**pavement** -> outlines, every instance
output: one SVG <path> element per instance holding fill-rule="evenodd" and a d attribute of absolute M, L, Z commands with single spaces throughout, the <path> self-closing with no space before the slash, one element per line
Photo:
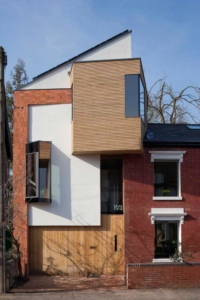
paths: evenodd
<path fill-rule="evenodd" d="M 112 290 L 97 290 L 93 289 L 95 290 L 73 291 L 54 292 L 44 293 L 24 293 L 0 295 L 0 300 L 26 300 L 24 299 L 33 300 L 66 300 L 111 300 L 156 300 L 154 299 L 163 300 L 200 300 L 200 289 L 164 289 L 142 290 L 122 290 L 118 289 Z"/>
<path fill-rule="evenodd" d="M 66 299 L 79 300 L 146 300 L 155 300 L 153 299 L 162 300 L 200 300 L 200 288 L 182 289 L 142 289 L 128 290 L 125 284 L 124 276 L 113 276 L 103 275 L 99 277 L 85 277 L 53 276 L 30 276 L 24 281 L 19 282 L 6 294 L 0 294 L 0 300 L 26 300 L 24 299 L 33 300 L 62 300 Z"/>

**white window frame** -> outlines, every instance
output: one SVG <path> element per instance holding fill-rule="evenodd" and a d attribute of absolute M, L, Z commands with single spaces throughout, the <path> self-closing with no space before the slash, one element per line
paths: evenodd
<path fill-rule="evenodd" d="M 163 201 L 170 200 L 182 200 L 181 191 L 181 162 L 183 162 L 183 155 L 187 152 L 185 151 L 149 151 L 149 152 L 151 155 L 151 162 L 158 161 L 165 161 L 167 162 L 168 160 L 173 161 L 173 160 L 178 162 L 178 196 L 167 197 L 157 196 L 153 196 L 153 200 L 159 200 Z"/>
<path fill-rule="evenodd" d="M 151 224 L 155 224 L 155 221 L 178 221 L 178 244 L 179 242 L 178 249 L 181 254 L 182 248 L 181 249 L 182 236 L 182 226 L 180 225 L 184 224 L 184 218 L 187 214 L 188 213 L 184 213 L 184 208 L 152 208 L 150 213 L 149 214 L 151 217 Z M 158 258 L 160 259 L 153 258 L 153 263 L 162 262 L 171 262 L 173 261 L 169 258 Z"/>

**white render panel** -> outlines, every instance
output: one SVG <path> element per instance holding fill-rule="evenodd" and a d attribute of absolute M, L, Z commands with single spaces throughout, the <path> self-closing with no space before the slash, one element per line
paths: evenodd
<path fill-rule="evenodd" d="M 89 226 L 96 225 L 100 225 L 100 155 L 91 155 L 71 156 L 71 104 L 59 104 L 57 105 L 47 105 L 29 106 L 29 141 L 35 141 L 39 140 L 46 141 L 52 141 L 51 166 L 51 170 L 52 202 L 48 204 L 40 203 L 28 204 L 28 226 L 79 226 L 84 225 Z"/>
<path fill-rule="evenodd" d="M 132 57 L 131 48 L 131 32 L 127 34 L 115 39 L 96 49 L 92 50 L 88 53 L 79 58 L 73 60 L 75 61 L 88 61 L 95 60 L 118 59 L 124 59 Z M 34 80 L 24 87 L 23 86 L 22 90 L 35 89 L 44 89 L 67 88 L 71 88 L 70 83 L 69 74 L 68 74 L 71 69 L 72 61 L 56 69 L 51 71 L 44 75 L 40 78 Z"/>

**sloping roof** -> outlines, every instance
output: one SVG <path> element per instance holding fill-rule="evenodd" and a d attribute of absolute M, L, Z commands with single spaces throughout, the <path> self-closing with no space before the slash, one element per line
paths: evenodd
<path fill-rule="evenodd" d="M 95 50 L 100 47 L 116 39 L 117 39 L 122 36 L 132 32 L 131 30 L 126 30 L 116 35 L 111 38 L 106 40 L 103 42 L 83 52 L 78 55 L 73 57 L 66 61 L 52 68 L 47 71 L 44 72 L 33 78 L 33 80 L 34 80 L 46 74 L 51 71 L 56 69 L 74 60 L 81 57 L 86 54 L 87 54 L 92 51 Z"/>
<path fill-rule="evenodd" d="M 147 146 L 155 146 L 153 147 L 160 146 L 196 146 L 200 147 L 200 124 L 150 124 L 152 123 L 148 124 L 148 128 L 146 134 L 144 138 L 144 145 Z M 190 125 L 191 126 L 195 129 L 189 129 Z"/>

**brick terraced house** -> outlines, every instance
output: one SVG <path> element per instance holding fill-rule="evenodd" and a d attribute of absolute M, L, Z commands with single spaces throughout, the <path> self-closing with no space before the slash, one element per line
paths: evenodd
<path fill-rule="evenodd" d="M 15 201 L 24 207 L 27 217 L 17 221 L 20 226 L 22 261 L 25 274 L 55 274 L 78 275 L 124 274 L 128 288 L 200 286 L 200 187 L 199 183 L 200 173 L 200 127 L 196 125 L 147 124 L 147 91 L 141 59 L 131 57 L 131 31 L 127 30 L 71 59 L 37 76 L 28 84 L 14 93 L 15 100 L 14 119 L 14 161 L 13 170 L 14 178 L 17 179 L 17 167 L 21 166 L 27 182 L 16 196 Z M 182 254 L 192 252 L 192 257 L 188 258 L 189 264 L 172 262 L 170 258 L 178 249 Z"/>

